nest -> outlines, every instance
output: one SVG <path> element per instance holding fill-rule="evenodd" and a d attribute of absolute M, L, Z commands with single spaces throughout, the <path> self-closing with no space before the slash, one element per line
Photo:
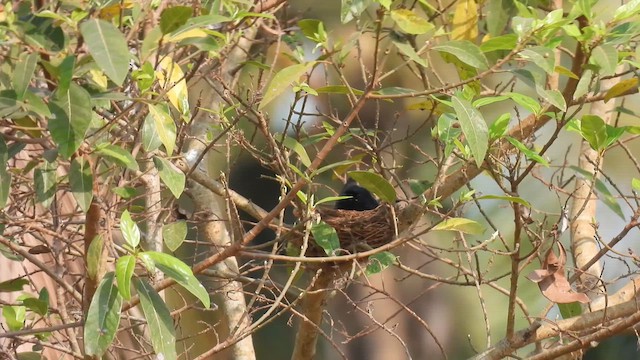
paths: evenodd
<path fill-rule="evenodd" d="M 373 249 L 387 244 L 392 241 L 395 235 L 395 227 L 393 213 L 390 205 L 384 204 L 374 209 L 362 211 L 336 209 L 330 208 L 317 208 L 316 211 L 322 220 L 336 230 L 340 243 L 340 248 L 352 253 Z M 309 245 L 306 256 L 326 256 L 325 252 L 310 236 Z"/>

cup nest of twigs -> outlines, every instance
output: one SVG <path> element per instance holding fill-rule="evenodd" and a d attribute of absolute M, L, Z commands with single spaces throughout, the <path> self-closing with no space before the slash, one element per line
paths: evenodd
<path fill-rule="evenodd" d="M 395 228 L 393 212 L 391 206 L 387 204 L 383 204 L 374 209 L 361 211 L 337 209 L 324 207 L 319 207 L 315 209 L 316 212 L 324 222 L 336 230 L 340 244 L 340 248 L 350 253 L 361 252 L 377 248 L 389 243 L 394 239 L 395 233 Z M 325 252 L 315 241 L 310 235 L 306 256 L 327 256 Z"/>

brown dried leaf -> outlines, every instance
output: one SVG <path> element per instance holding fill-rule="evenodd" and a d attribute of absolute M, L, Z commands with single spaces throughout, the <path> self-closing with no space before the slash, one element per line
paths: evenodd
<path fill-rule="evenodd" d="M 570 303 L 578 301 L 582 303 L 586 303 L 590 301 L 586 294 L 574 292 L 571 287 L 565 275 L 566 253 L 561 243 L 557 243 L 559 250 L 559 257 L 555 254 L 552 246 L 547 252 L 543 265 L 543 269 L 534 270 L 531 274 L 527 276 L 530 280 L 537 283 L 543 295 L 552 302 L 559 303 Z"/>

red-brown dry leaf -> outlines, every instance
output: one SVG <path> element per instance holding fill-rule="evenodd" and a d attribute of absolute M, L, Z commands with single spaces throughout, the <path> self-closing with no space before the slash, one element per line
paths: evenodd
<path fill-rule="evenodd" d="M 552 302 L 559 303 L 570 303 L 578 301 L 582 303 L 586 303 L 590 301 L 587 295 L 583 293 L 578 293 L 573 291 L 565 275 L 566 253 L 562 245 L 558 243 L 560 257 L 556 256 L 552 246 L 548 251 L 541 269 L 535 270 L 527 276 L 530 280 L 537 283 L 543 295 Z"/>

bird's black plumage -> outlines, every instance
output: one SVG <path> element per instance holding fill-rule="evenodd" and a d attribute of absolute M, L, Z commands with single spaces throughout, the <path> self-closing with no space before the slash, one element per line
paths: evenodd
<path fill-rule="evenodd" d="M 346 183 L 339 196 L 352 196 L 349 198 L 338 200 L 335 205 L 335 209 L 349 210 L 362 211 L 375 209 L 379 206 L 378 202 L 368 190 L 358 185 L 352 180 Z"/>

